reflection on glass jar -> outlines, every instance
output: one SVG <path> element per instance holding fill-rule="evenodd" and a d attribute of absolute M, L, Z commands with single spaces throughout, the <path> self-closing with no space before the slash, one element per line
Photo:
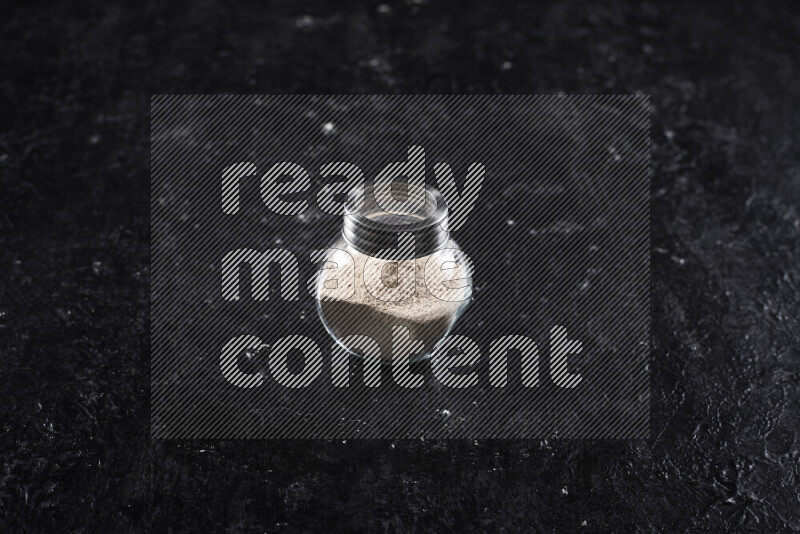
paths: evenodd
<path fill-rule="evenodd" d="M 348 199 L 341 232 L 318 259 L 323 262 L 314 282 L 319 314 L 328 331 L 337 342 L 351 353 L 367 357 L 374 354 L 359 336 L 366 336 L 376 342 L 383 360 L 404 357 L 419 359 L 429 356 L 440 339 L 447 335 L 470 301 L 472 294 L 472 271 L 469 259 L 449 236 L 447 229 L 447 207 L 439 191 L 429 186 L 415 190 L 409 184 L 404 192 L 394 189 L 379 194 L 370 186 L 352 192 Z M 398 346 L 397 340 L 410 338 L 411 345 Z"/>

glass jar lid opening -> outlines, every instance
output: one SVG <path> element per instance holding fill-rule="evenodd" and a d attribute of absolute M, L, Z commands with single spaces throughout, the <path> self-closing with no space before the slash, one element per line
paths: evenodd
<path fill-rule="evenodd" d="M 372 255 L 397 248 L 399 235 L 409 232 L 415 237 L 415 257 L 424 256 L 441 247 L 447 240 L 448 231 L 447 226 L 448 209 L 441 194 L 436 188 L 427 185 L 422 188 L 414 185 L 394 183 L 390 186 L 376 188 L 372 185 L 356 189 L 349 194 L 345 207 L 345 213 L 342 233 L 347 242 L 359 251 Z"/>

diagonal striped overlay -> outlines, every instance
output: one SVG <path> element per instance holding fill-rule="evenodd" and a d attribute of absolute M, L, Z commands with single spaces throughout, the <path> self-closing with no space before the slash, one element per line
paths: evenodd
<path fill-rule="evenodd" d="M 151 104 L 152 373 L 151 436 L 164 439 L 197 438 L 645 438 L 649 432 L 649 192 L 649 97 L 640 95 L 526 96 L 289 96 L 163 96 L 153 97 Z M 473 262 L 473 300 L 435 357 L 408 365 L 409 381 L 398 385 L 391 367 L 345 355 L 321 322 L 309 287 L 318 267 L 318 253 L 340 236 L 343 194 L 362 179 L 369 183 L 389 164 L 406 161 L 412 146 L 424 148 L 425 182 L 440 188 L 451 210 L 451 235 Z M 465 188 L 466 177 L 479 166 L 486 169 L 478 188 Z M 236 266 L 242 258 L 266 268 L 240 266 L 236 292 L 222 281 L 236 278 Z M 437 366 L 444 360 L 461 367 L 445 379 Z M 418 344 L 397 332 L 398 344 L 414 349 Z M 366 355 L 376 352 L 376 345 L 360 339 Z M 354 311 L 353 322 L 370 320 L 365 312 Z M 437 176 L 454 178 L 437 184 Z"/>

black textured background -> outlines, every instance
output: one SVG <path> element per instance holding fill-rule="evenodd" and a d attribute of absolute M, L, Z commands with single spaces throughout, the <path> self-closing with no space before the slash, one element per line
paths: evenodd
<path fill-rule="evenodd" d="M 518 530 L 781 530 L 800 529 L 800 351 L 798 347 L 800 88 L 797 55 L 800 19 L 793 4 L 729 2 L 713 8 L 700 4 L 570 2 L 545 5 L 426 1 L 411 4 L 281 3 L 213 6 L 209 1 L 118 5 L 65 1 L 46 9 L 4 4 L 0 56 L 0 388 L 1 439 L 0 526 L 1 531 L 191 531 L 370 530 L 385 531 Z M 251 92 L 504 93 L 630 93 L 638 90 L 652 94 L 652 114 L 652 428 L 650 440 L 634 442 L 444 441 L 354 441 L 152 442 L 149 438 L 149 226 L 148 109 L 150 94 Z"/>

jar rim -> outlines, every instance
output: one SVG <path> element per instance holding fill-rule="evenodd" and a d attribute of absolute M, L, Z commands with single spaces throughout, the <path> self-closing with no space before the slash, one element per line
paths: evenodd
<path fill-rule="evenodd" d="M 440 191 L 434 187 L 425 184 L 423 192 L 425 200 L 422 207 L 416 211 L 400 212 L 389 212 L 382 207 L 375 196 L 375 187 L 371 184 L 351 191 L 346 202 L 342 233 L 346 241 L 359 251 L 369 254 L 374 254 L 397 248 L 399 234 L 410 233 L 415 237 L 415 257 L 424 256 L 439 248 L 448 240 L 448 208 Z M 392 183 L 391 195 L 396 202 L 407 200 L 413 188 L 421 187 L 407 183 L 405 188 L 395 188 Z"/>
<path fill-rule="evenodd" d="M 392 233 L 401 232 L 413 232 L 419 229 L 440 223 L 448 217 L 448 208 L 439 190 L 426 184 L 422 187 L 425 200 L 423 207 L 417 211 L 399 212 L 390 212 L 383 209 L 376 199 L 374 185 L 370 184 L 350 191 L 345 204 L 345 218 L 351 218 L 355 220 L 361 225 L 377 231 L 384 230 Z M 393 200 L 401 202 L 408 199 L 410 190 L 421 187 L 413 184 L 402 184 L 407 186 L 406 191 L 396 189 L 392 190 Z"/>

